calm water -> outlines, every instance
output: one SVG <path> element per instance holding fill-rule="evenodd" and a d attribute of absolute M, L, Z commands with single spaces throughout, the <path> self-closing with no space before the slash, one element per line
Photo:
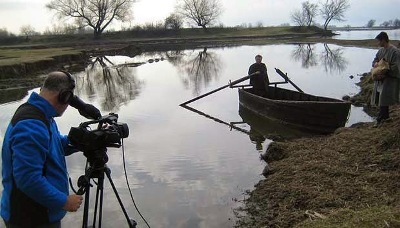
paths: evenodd
<path fill-rule="evenodd" d="M 339 33 L 339 35 L 338 36 L 334 36 L 335 39 L 352 40 L 375 39 L 374 38 L 382 31 L 380 30 L 364 30 L 358 31 L 352 30 L 354 31 L 335 31 L 335 33 Z M 400 40 L 400 29 L 396 29 L 392 30 L 381 30 L 384 31 L 388 34 L 390 40 Z"/>
<path fill-rule="evenodd" d="M 121 56 L 96 57 L 84 72 L 76 72 L 77 94 L 84 100 L 90 102 L 101 109 L 103 114 L 114 112 L 119 114 L 119 122 L 128 123 L 131 135 L 125 140 L 125 156 L 129 181 L 138 207 L 152 227 L 232 227 L 235 221 L 233 210 L 245 196 L 244 192 L 251 189 L 262 178 L 261 173 L 265 164 L 259 160 L 260 153 L 264 152 L 271 140 L 260 137 L 256 140 L 241 132 L 183 108 L 179 104 L 196 96 L 227 84 L 229 80 L 235 80 L 246 75 L 249 65 L 253 63 L 254 57 L 258 53 L 262 54 L 269 70 L 270 81 L 280 81 L 279 76 L 272 70 L 276 67 L 287 73 L 292 80 L 307 93 L 338 98 L 358 93 L 359 89 L 355 84 L 360 80 L 357 74 L 369 71 L 371 61 L 376 51 L 371 49 L 345 48 L 333 45 L 306 45 L 243 46 L 234 48 L 200 49 L 177 52 L 149 53 L 133 58 Z M 233 89 L 226 89 L 190 104 L 193 108 L 228 123 L 243 121 L 238 112 L 238 98 L 237 91 Z M 108 152 L 109 160 L 108 165 L 112 171 L 112 177 L 131 217 L 139 223 L 139 227 L 146 227 L 135 210 L 129 196 L 123 173 L 121 149 L 109 148 Z M 103 223 L 104 227 L 122 227 L 126 224 L 123 214 L 107 180 L 104 198 L 105 202 Z M 69 108 L 62 118 L 57 119 L 61 133 L 67 134 L 71 126 L 77 126 L 85 120 L 75 109 Z M 0 105 L 0 142 L 2 142 L 7 124 L 17 106 L 28 98 Z M 67 158 L 69 172 L 75 186 L 77 178 L 84 173 L 85 160 L 80 152 Z M 68 214 L 63 221 L 64 227 L 81 227 L 83 206 L 79 212 Z M 351 114 L 347 125 L 362 121 L 372 121 L 360 108 L 352 107 Z M 237 124 L 240 128 L 249 131 L 251 126 L 245 124 Z M 146 61 L 151 58 L 158 58 L 162 61 L 150 63 Z M 96 188 L 92 188 L 91 192 L 93 197 Z"/>

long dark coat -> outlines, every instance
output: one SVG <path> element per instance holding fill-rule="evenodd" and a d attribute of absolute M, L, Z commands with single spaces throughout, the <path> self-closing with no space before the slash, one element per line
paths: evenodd
<path fill-rule="evenodd" d="M 391 44 L 388 48 L 381 48 L 377 53 L 373 63 L 377 62 L 382 59 L 385 59 L 389 64 L 390 69 L 386 75 L 385 79 L 381 81 L 375 81 L 374 85 L 373 92 L 371 99 L 371 104 L 377 106 L 388 106 L 393 105 L 399 102 L 399 85 L 400 75 L 399 71 L 400 63 L 400 50 Z"/>

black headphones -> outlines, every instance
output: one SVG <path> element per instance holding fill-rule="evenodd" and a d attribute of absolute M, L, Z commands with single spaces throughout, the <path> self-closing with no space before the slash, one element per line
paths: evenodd
<path fill-rule="evenodd" d="M 60 103 L 65 104 L 69 104 L 74 95 L 73 92 L 74 87 L 75 89 L 75 81 L 70 73 L 66 71 L 60 70 L 60 72 L 63 72 L 68 78 L 69 84 L 70 84 L 69 88 L 65 89 L 62 89 L 59 94 L 58 99 Z"/>

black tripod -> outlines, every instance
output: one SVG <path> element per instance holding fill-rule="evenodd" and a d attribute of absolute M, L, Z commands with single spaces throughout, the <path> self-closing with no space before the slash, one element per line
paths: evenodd
<path fill-rule="evenodd" d="M 91 184 L 89 179 L 97 178 L 97 188 L 96 195 L 95 208 L 93 218 L 93 225 L 89 227 L 96 228 L 97 210 L 99 210 L 98 219 L 98 228 L 101 228 L 102 219 L 103 199 L 104 183 L 104 179 L 105 175 L 106 175 L 111 185 L 115 195 L 118 201 L 127 221 L 129 228 L 135 228 L 137 224 L 135 220 L 129 218 L 125 208 L 114 184 L 111 177 L 111 170 L 107 167 L 106 163 L 108 159 L 106 152 L 106 148 L 101 150 L 92 152 L 84 153 L 87 158 L 89 166 L 85 170 L 85 175 L 80 176 L 78 180 L 78 185 L 79 189 L 77 193 L 79 195 L 85 194 L 85 198 L 83 219 L 82 228 L 87 228 L 88 226 L 90 190 Z M 91 157 L 86 155 L 96 155 Z"/>

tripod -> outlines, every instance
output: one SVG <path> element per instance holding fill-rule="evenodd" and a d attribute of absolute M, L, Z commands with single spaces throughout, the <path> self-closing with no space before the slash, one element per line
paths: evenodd
<path fill-rule="evenodd" d="M 108 159 L 106 152 L 106 149 L 105 149 L 89 154 L 101 155 L 94 158 L 88 159 L 89 165 L 85 170 L 85 175 L 80 176 L 78 180 L 78 185 L 79 189 L 77 193 L 79 195 L 85 194 L 85 198 L 83 219 L 82 228 L 88 228 L 89 207 L 90 191 L 90 187 L 92 187 L 90 180 L 91 179 L 97 178 L 97 188 L 95 200 L 95 208 L 93 218 L 93 225 L 89 227 L 96 227 L 97 212 L 99 212 L 98 217 L 98 228 L 101 228 L 102 219 L 103 199 L 104 183 L 104 179 L 105 175 L 106 175 L 111 185 L 115 195 L 118 201 L 130 228 L 135 228 L 137 224 L 135 220 L 129 218 L 125 208 L 114 184 L 111 177 L 111 171 L 109 167 L 107 167 L 106 163 Z M 85 155 L 89 153 L 84 153 Z"/>

